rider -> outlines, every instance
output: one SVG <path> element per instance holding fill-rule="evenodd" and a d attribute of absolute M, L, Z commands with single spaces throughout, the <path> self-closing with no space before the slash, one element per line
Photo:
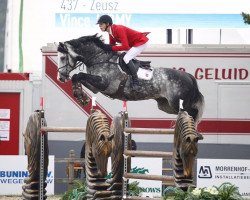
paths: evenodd
<path fill-rule="evenodd" d="M 139 85 L 137 73 L 134 64 L 132 61 L 133 57 L 134 58 L 139 54 L 147 47 L 148 41 L 149 39 L 146 37 L 149 32 L 142 33 L 134 30 L 122 25 L 117 25 L 113 24 L 113 22 L 112 18 L 108 15 L 103 15 L 98 19 L 97 24 L 99 24 L 101 31 L 110 33 L 109 34 L 109 43 L 111 44 L 106 44 L 105 46 L 105 50 L 108 51 L 127 51 L 123 59 L 124 61 L 127 65 L 131 73 L 132 77 L 132 89 L 135 90 L 138 86 Z M 118 46 L 117 47 L 116 43 L 120 43 L 122 45 Z"/>

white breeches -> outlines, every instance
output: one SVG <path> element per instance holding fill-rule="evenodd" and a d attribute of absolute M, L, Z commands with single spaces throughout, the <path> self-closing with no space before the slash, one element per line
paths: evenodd
<path fill-rule="evenodd" d="M 145 43 L 145 44 L 135 47 L 130 48 L 127 52 L 123 59 L 126 64 L 128 64 L 130 60 L 134 58 L 138 55 L 145 49 L 146 49 L 148 42 Z"/>

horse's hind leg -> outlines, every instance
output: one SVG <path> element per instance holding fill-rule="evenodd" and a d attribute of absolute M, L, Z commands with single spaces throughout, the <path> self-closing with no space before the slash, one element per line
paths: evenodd
<path fill-rule="evenodd" d="M 158 104 L 158 108 L 163 111 L 170 114 L 176 114 L 178 113 L 178 109 L 175 108 L 170 105 L 168 100 L 166 98 L 162 97 L 157 99 L 156 100 Z"/>
<path fill-rule="evenodd" d="M 189 108 L 191 109 L 187 109 L 187 111 L 190 116 L 192 116 L 193 120 L 194 118 L 195 124 L 197 121 L 198 109 L 196 108 Z"/>
<path fill-rule="evenodd" d="M 158 108 L 163 111 L 170 114 L 178 114 L 179 110 L 179 99 L 173 99 L 170 101 L 169 102 L 166 98 L 162 98 L 164 97 L 156 99 L 156 100 L 158 104 Z M 184 109 L 185 110 L 189 113 L 188 114 L 192 116 L 196 124 L 197 120 L 198 110 L 197 108 L 190 108 L 186 103 L 185 105 L 185 100 L 183 105 Z"/>

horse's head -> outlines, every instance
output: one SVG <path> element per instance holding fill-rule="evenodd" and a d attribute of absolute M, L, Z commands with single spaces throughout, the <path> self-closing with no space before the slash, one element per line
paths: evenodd
<path fill-rule="evenodd" d="M 101 54 L 105 54 L 104 47 L 105 45 L 103 40 L 100 36 L 98 37 L 96 33 L 95 35 L 89 36 L 84 36 L 77 39 L 73 39 L 65 42 L 63 43 L 60 42 L 57 49 L 58 53 L 58 71 L 59 75 L 58 79 L 62 82 L 66 82 L 65 81 L 70 79 L 70 72 L 76 68 L 81 64 L 84 63 L 88 68 L 88 65 L 91 65 L 96 62 L 96 58 L 95 56 L 99 57 Z"/>
<path fill-rule="evenodd" d="M 62 43 L 60 42 L 57 49 L 58 53 L 58 80 L 61 80 L 59 81 L 64 82 L 70 79 L 70 72 L 75 69 L 78 65 L 77 66 L 77 62 L 79 59 L 79 55 L 74 51 L 74 47 L 67 42 Z"/>
<path fill-rule="evenodd" d="M 104 134 L 99 135 L 98 139 L 92 145 L 92 152 L 93 156 L 95 159 L 99 176 L 101 177 L 105 177 L 107 174 L 107 167 L 108 159 L 110 155 L 112 150 L 112 146 L 111 141 L 113 139 L 113 135 L 109 135 L 104 133 Z"/>

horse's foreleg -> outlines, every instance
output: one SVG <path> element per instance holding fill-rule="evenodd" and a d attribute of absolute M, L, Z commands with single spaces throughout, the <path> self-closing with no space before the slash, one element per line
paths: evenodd
<path fill-rule="evenodd" d="M 94 75 L 83 73 L 79 73 L 77 76 L 77 80 L 81 82 L 84 86 L 88 87 L 92 87 L 91 86 L 95 88 L 95 90 L 102 91 L 104 91 L 108 86 L 107 80 L 106 82 L 102 77 Z M 88 88 L 92 91 L 94 91 L 90 88 Z"/>
<path fill-rule="evenodd" d="M 88 104 L 90 100 L 89 98 L 82 88 L 82 86 L 80 82 L 78 81 L 77 80 L 77 76 L 75 75 L 74 74 L 71 80 L 72 80 L 72 85 L 73 95 L 77 100 L 78 102 L 84 106 Z"/>
<path fill-rule="evenodd" d="M 87 82 L 83 80 L 78 80 L 78 74 L 75 74 L 73 75 L 71 81 L 72 79 L 72 84 L 74 85 L 78 84 L 76 83 L 82 84 L 88 89 L 92 91 L 92 92 L 96 94 L 97 92 L 98 94 L 99 90 Z"/>

